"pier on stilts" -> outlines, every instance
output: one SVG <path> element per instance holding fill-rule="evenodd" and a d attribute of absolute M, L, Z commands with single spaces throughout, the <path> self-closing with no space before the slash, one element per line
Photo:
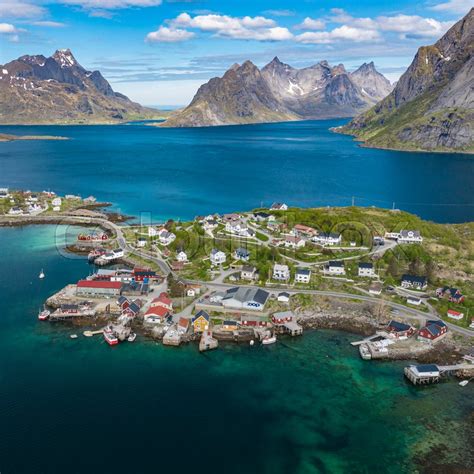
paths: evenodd
<path fill-rule="evenodd" d="M 474 370 L 474 365 L 470 363 L 462 363 L 458 364 L 442 366 L 434 364 L 416 365 L 411 365 L 404 369 L 404 374 L 409 381 L 415 385 L 425 385 L 437 383 L 444 377 L 456 375 L 459 371 L 470 370 Z"/>

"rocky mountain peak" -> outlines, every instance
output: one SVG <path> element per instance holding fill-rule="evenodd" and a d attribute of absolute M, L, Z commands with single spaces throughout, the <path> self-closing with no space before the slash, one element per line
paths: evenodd
<path fill-rule="evenodd" d="M 56 50 L 52 57 L 62 68 L 77 66 L 79 65 L 77 61 L 72 53 L 70 49 L 59 49 L 57 50 Z"/>

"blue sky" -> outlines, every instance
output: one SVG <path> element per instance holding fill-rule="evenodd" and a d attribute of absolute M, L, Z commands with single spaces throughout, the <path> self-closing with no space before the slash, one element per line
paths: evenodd
<path fill-rule="evenodd" d="M 307 66 L 324 59 L 334 64 L 342 62 L 350 70 L 367 61 L 374 61 L 377 68 L 391 80 L 396 80 L 408 65 L 419 46 L 433 43 L 474 5 L 474 0 L 428 0 L 416 2 L 405 0 L 392 1 L 384 0 L 334 1 L 302 0 L 197 0 L 0 0 L 0 63 L 5 63 L 23 54 L 39 54 L 50 55 L 58 48 L 70 48 L 80 63 L 88 69 L 99 69 L 115 89 L 142 103 L 150 105 L 178 105 L 188 103 L 201 83 L 223 72 L 234 63 L 250 59 L 261 67 L 277 55 L 282 61 L 297 67 Z"/>

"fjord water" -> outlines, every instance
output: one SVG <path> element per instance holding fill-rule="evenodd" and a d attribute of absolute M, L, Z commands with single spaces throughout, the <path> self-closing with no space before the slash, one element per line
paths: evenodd
<path fill-rule="evenodd" d="M 0 260 L 0 285 L 3 302 L 0 335 L 0 469 L 2 473 L 146 473 L 151 472 L 240 473 L 414 473 L 419 463 L 426 468 L 444 465 L 439 472 L 448 472 L 446 465 L 473 468 L 472 408 L 474 401 L 473 387 L 460 388 L 455 381 L 417 390 L 406 383 L 402 374 L 404 363 L 363 362 L 349 343 L 355 336 L 329 331 L 307 332 L 302 338 L 282 339 L 273 347 L 224 345 L 216 351 L 200 355 L 194 345 L 171 349 L 139 337 L 135 343 L 109 348 L 100 337 L 71 339 L 68 334 L 82 330 L 63 324 L 40 323 L 36 318 L 37 309 L 49 294 L 87 274 L 90 269 L 84 259 L 68 258 L 60 251 L 64 229 L 51 226 L 0 229 L 2 256 Z M 40 267 L 45 269 L 46 279 L 37 278 Z"/>
<path fill-rule="evenodd" d="M 19 141 L 0 144 L 0 185 L 14 188 L 51 189 L 59 193 L 92 194 L 102 200 L 110 201 L 123 212 L 135 215 L 151 213 L 155 218 L 191 218 L 200 214 L 245 210 L 279 201 L 299 206 L 350 205 L 353 195 L 357 205 L 401 208 L 437 222 L 463 222 L 474 219 L 473 185 L 474 159 L 472 155 L 427 153 L 412 153 L 362 148 L 350 137 L 332 133 L 328 128 L 343 124 L 345 120 L 315 121 L 192 129 L 168 129 L 139 124 L 99 126 L 0 126 L 0 132 L 24 135 L 52 135 L 70 137 L 69 141 Z"/>

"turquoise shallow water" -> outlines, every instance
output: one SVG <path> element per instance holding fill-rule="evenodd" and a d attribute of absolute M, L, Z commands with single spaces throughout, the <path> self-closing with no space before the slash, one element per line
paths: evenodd
<path fill-rule="evenodd" d="M 50 188 L 61 194 L 78 193 L 84 196 L 92 194 L 100 199 L 113 202 L 118 209 L 136 216 L 143 213 L 147 219 L 150 214 L 157 218 L 192 218 L 196 215 L 249 209 L 278 200 L 301 206 L 350 205 L 353 195 L 357 205 L 388 207 L 396 206 L 437 222 L 462 222 L 474 220 L 474 203 L 472 195 L 472 178 L 474 174 L 474 160 L 473 155 L 421 153 L 409 153 L 361 148 L 349 137 L 330 132 L 329 127 L 342 125 L 343 119 L 196 129 L 171 129 L 151 127 L 142 124 L 109 126 L 0 126 L 0 133 L 57 135 L 69 137 L 69 141 L 19 141 L 0 144 L 0 185 L 38 190 Z"/>
<path fill-rule="evenodd" d="M 283 340 L 270 348 L 227 345 L 201 356 L 193 344 L 176 349 L 141 340 L 111 349 L 98 338 L 70 340 L 68 334 L 79 331 L 61 324 L 40 323 L 35 319 L 38 306 L 52 292 L 88 273 L 89 269 L 84 260 L 64 258 L 58 251 L 55 236 L 60 233 L 53 226 L 0 229 L 0 290 L 3 301 L 0 332 L 0 472 L 5 473 L 165 472 L 288 473 L 388 473 L 415 472 L 417 460 L 433 449 L 437 451 L 423 460 L 473 467 L 472 408 L 474 404 L 473 384 L 462 389 L 454 382 L 416 390 L 405 382 L 402 375 L 403 363 L 372 363 L 362 361 L 349 343 L 355 336 L 329 331 L 308 332 L 301 338 Z M 44 281 L 36 278 L 41 267 L 47 273 Z"/>

